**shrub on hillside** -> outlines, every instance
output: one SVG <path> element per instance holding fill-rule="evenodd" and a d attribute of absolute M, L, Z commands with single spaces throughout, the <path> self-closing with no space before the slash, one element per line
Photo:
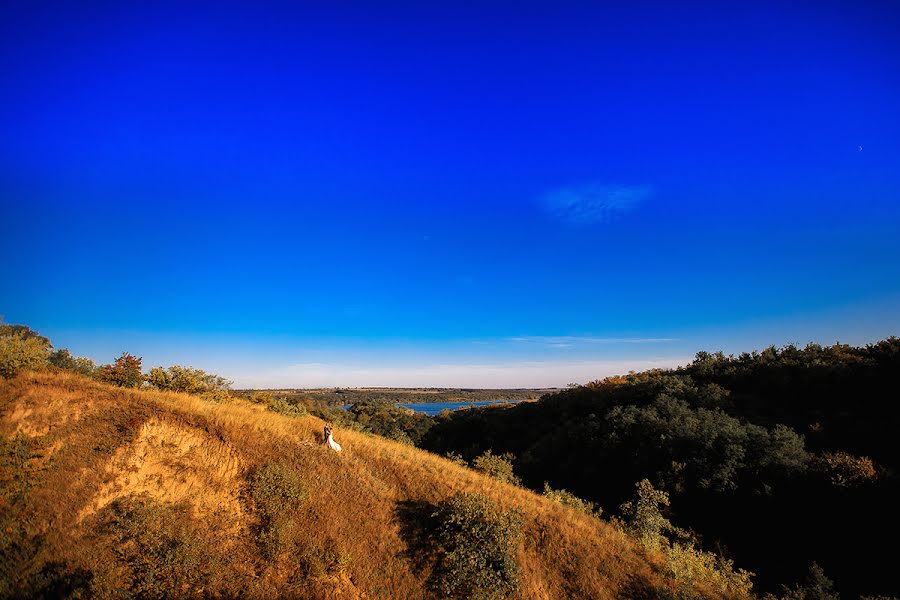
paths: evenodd
<path fill-rule="evenodd" d="M 442 502 L 432 516 L 435 520 L 435 541 L 437 545 L 437 561 L 432 574 L 432 584 L 440 597 L 490 600 L 503 597 L 515 591 L 518 585 L 519 567 L 516 561 L 515 552 L 521 537 L 522 518 L 519 512 L 502 510 L 488 499 L 478 495 L 460 494 Z"/>
<path fill-rule="evenodd" d="M 315 578 L 336 575 L 346 570 L 351 561 L 351 556 L 335 542 L 329 539 L 313 539 L 307 541 L 299 550 L 298 557 L 302 565 L 304 573 L 308 578 Z"/>
<path fill-rule="evenodd" d="M 753 598 L 752 589 L 752 573 L 743 569 L 735 569 L 733 562 L 723 556 L 704 551 L 691 544 L 674 543 L 665 549 L 667 574 L 675 581 L 675 597 L 679 600 L 691 600 L 709 597 L 696 591 L 698 586 L 719 592 L 728 598 Z"/>
<path fill-rule="evenodd" d="M 103 365 L 98 368 L 96 374 L 96 378 L 101 381 L 122 387 L 136 388 L 142 385 L 143 379 L 141 361 L 141 357 L 136 357 L 124 351 L 121 356 L 115 360 L 114 364 L 110 365 Z"/>
<path fill-rule="evenodd" d="M 655 489 L 649 480 L 645 479 L 635 484 L 636 490 L 634 498 L 622 504 L 620 508 L 620 523 L 625 531 L 642 543 L 645 547 L 656 549 L 663 547 L 667 540 L 667 535 L 681 532 L 662 514 L 661 507 L 668 507 L 670 503 L 668 494 L 664 491 Z"/>
<path fill-rule="evenodd" d="M 220 575 L 221 558 L 214 553 L 214 546 L 190 515 L 189 507 L 185 505 L 173 506 L 163 504 L 144 496 L 116 500 L 104 510 L 102 531 L 115 539 L 114 551 L 120 563 L 128 569 L 131 593 L 138 598 L 156 598 L 202 596 L 203 590 L 212 587 Z"/>
<path fill-rule="evenodd" d="M 512 463 L 513 455 L 509 454 L 495 455 L 490 449 L 478 456 L 471 462 L 474 469 L 489 475 L 501 481 L 515 485 L 521 485 L 521 479 L 515 475 Z"/>
<path fill-rule="evenodd" d="M 296 470 L 286 463 L 277 462 L 265 464 L 255 471 L 250 478 L 247 487 L 247 495 L 260 519 L 257 541 L 267 559 L 275 559 L 290 549 L 291 539 L 294 523 L 294 514 L 308 496 L 308 491 Z"/>
<path fill-rule="evenodd" d="M 69 350 L 64 348 L 53 352 L 49 355 L 48 362 L 52 365 L 62 369 L 70 370 L 85 376 L 92 376 L 96 370 L 96 365 L 90 358 L 74 356 Z"/>
<path fill-rule="evenodd" d="M 874 463 L 870 458 L 862 456 L 856 456 L 846 452 L 841 451 L 833 453 L 827 452 L 816 457 L 813 462 L 814 471 L 826 477 L 833 485 L 841 487 L 852 487 L 876 480 L 878 474 Z"/>
<path fill-rule="evenodd" d="M 167 368 L 159 367 L 152 368 L 146 378 L 148 383 L 159 390 L 195 394 L 200 394 L 212 392 L 225 391 L 230 388 L 231 382 L 220 376 L 198 369 L 176 365 Z"/>
<path fill-rule="evenodd" d="M 46 339 L 39 336 L 29 336 L 23 333 L 13 333 L 0 336 L 0 377 L 12 377 L 21 371 L 38 369 L 45 366 L 50 353 L 50 346 Z"/>
<path fill-rule="evenodd" d="M 565 490 L 555 490 L 550 487 L 548 482 L 544 482 L 543 496 L 553 501 L 569 507 L 594 517 L 600 518 L 602 514 L 602 508 L 597 504 L 583 499 Z"/>
<path fill-rule="evenodd" d="M 675 588 L 660 592 L 662 596 L 685 600 L 704 597 L 697 592 L 697 586 L 713 589 L 732 598 L 752 598 L 752 573 L 743 569 L 735 569 L 733 562 L 719 555 L 704 551 L 694 544 L 694 534 L 673 525 L 662 513 L 661 507 L 669 506 L 669 495 L 663 491 L 654 489 L 650 482 L 645 479 L 636 484 L 636 493 L 633 499 L 623 504 L 620 509 L 621 517 L 615 522 L 648 549 L 660 551 L 665 555 L 668 575 L 672 578 Z"/>

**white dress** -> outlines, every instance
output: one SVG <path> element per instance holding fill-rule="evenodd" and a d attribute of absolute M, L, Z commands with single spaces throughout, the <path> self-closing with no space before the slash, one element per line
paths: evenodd
<path fill-rule="evenodd" d="M 333 439 L 333 435 L 329 433 L 327 440 L 327 445 L 336 452 L 340 452 L 342 449 L 340 445 Z"/>

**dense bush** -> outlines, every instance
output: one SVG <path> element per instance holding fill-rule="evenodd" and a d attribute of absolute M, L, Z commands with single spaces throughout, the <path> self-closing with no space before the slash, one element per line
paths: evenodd
<path fill-rule="evenodd" d="M 435 535 L 438 556 L 431 581 L 440 597 L 490 600 L 507 596 L 518 587 L 519 569 L 515 555 L 521 536 L 522 517 L 517 512 L 503 511 L 488 499 L 478 495 L 460 494 L 442 502 L 433 515 L 436 524 Z"/>
<path fill-rule="evenodd" d="M 308 496 L 308 491 L 297 471 L 288 464 L 282 462 L 266 463 L 254 472 L 249 479 L 247 487 L 247 496 L 260 519 L 257 540 L 265 556 L 270 559 L 275 559 L 287 552 L 291 547 L 295 513 Z"/>
<path fill-rule="evenodd" d="M 514 473 L 512 461 L 513 456 L 510 454 L 496 455 L 489 449 L 482 454 L 476 457 L 472 462 L 472 467 L 476 470 L 491 476 L 501 481 L 515 485 L 520 485 L 521 481 Z"/>
<path fill-rule="evenodd" d="M 52 365 L 62 369 L 70 370 L 85 376 L 92 376 L 96 370 L 96 366 L 93 360 L 83 357 L 76 357 L 67 349 L 61 349 L 53 352 L 49 355 L 48 362 Z"/>
<path fill-rule="evenodd" d="M 136 388 L 141 386 L 143 382 L 142 367 L 141 365 L 142 359 L 125 352 L 121 356 L 115 360 L 114 364 L 110 365 L 103 365 L 98 368 L 96 374 L 96 378 L 101 381 L 122 387 Z"/>
<path fill-rule="evenodd" d="M 101 531 L 115 539 L 114 552 L 120 563 L 129 570 L 130 593 L 139 598 L 202 597 L 205 589 L 212 586 L 221 575 L 221 557 L 217 555 L 206 534 L 190 516 L 188 505 L 171 506 L 141 496 L 117 500 L 103 510 Z"/>
<path fill-rule="evenodd" d="M 37 336 L 31 336 L 21 333 L 12 333 L 7 335 L 0 335 L 0 377 L 11 377 L 23 370 L 34 370 L 45 366 L 50 353 L 50 347 L 45 338 Z"/>
<path fill-rule="evenodd" d="M 230 388 L 231 382 L 220 376 L 198 369 L 176 365 L 167 368 L 159 367 L 152 368 L 145 380 L 158 390 L 196 394 L 224 391 Z"/>

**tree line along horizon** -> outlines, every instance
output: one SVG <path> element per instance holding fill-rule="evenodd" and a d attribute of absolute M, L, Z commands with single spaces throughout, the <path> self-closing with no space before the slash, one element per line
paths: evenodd
<path fill-rule="evenodd" d="M 539 402 L 455 411 L 432 417 L 403 409 L 381 399 L 361 400 L 343 411 L 314 398 L 280 397 L 265 391 L 231 392 L 228 380 L 200 369 L 175 365 L 142 371 L 140 358 L 125 352 L 111 364 L 96 366 L 90 359 L 75 357 L 66 349 L 54 350 L 49 340 L 26 326 L 0 324 L 0 377 L 47 367 L 70 370 L 112 385 L 191 393 L 216 402 L 237 395 L 286 416 L 314 415 L 346 427 L 412 444 L 603 519 L 605 506 L 620 507 L 611 519 L 648 546 L 664 550 L 669 559 L 700 565 L 721 579 L 720 584 L 749 588 L 751 570 L 761 590 L 775 593 L 784 582 L 805 581 L 781 590 L 783 599 L 859 596 L 899 592 L 891 574 L 891 558 L 879 551 L 881 538 L 899 533 L 895 509 L 900 500 L 896 471 L 900 455 L 893 437 L 900 425 L 900 408 L 895 401 L 900 362 L 900 340 L 894 336 L 863 347 L 845 345 L 769 348 L 736 356 L 699 351 L 691 364 L 674 369 L 659 369 L 608 378 L 544 395 Z"/>

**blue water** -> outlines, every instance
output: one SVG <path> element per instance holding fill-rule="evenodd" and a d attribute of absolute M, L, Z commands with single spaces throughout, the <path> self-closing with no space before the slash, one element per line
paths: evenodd
<path fill-rule="evenodd" d="M 458 402 L 423 403 L 399 404 L 398 405 L 430 416 L 434 416 L 445 410 L 456 410 L 462 408 L 478 407 L 502 403 L 516 403 L 520 400 L 491 400 L 489 401 Z M 350 405 L 344 405 L 339 408 L 348 409 Z"/>

